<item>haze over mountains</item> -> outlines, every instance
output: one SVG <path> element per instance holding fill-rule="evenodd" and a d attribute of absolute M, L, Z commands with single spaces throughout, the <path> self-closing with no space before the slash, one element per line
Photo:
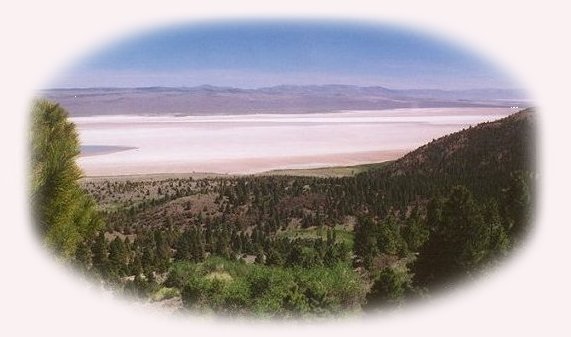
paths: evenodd
<path fill-rule="evenodd" d="M 254 89 L 244 89 L 204 85 L 195 87 L 102 88 L 52 89 L 41 91 L 40 96 L 59 102 L 72 116 L 109 115 L 121 114 L 146 115 L 205 115 L 297 113 L 334 112 L 344 110 L 377 110 L 401 108 L 466 107 L 493 107 L 526 106 L 526 94 L 520 90 L 504 89 L 440 90 L 432 89 L 390 89 L 378 86 L 370 87 L 363 87 L 351 85 L 311 85 L 307 86 L 285 85 Z"/>

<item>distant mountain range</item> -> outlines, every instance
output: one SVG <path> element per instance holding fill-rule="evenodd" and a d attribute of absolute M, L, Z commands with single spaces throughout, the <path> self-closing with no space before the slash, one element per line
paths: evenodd
<path fill-rule="evenodd" d="M 464 107 L 489 107 L 524 106 L 528 105 L 525 93 L 519 90 L 498 89 L 450 90 L 416 89 L 404 90 L 390 89 L 378 86 L 364 87 L 349 85 L 313 85 L 307 86 L 285 85 L 255 89 L 244 89 L 204 85 L 196 87 L 98 88 L 51 89 L 40 92 L 40 96 L 56 101 L 69 111 L 71 116 L 127 114 L 159 115 L 163 114 L 194 115 L 268 113 L 295 113 L 334 112 L 342 110 L 376 110 L 400 108 Z"/>

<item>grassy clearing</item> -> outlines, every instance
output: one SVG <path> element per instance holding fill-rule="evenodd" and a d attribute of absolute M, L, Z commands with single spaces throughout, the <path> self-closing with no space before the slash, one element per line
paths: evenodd
<path fill-rule="evenodd" d="M 321 177 L 344 177 L 357 175 L 357 174 L 371 170 L 380 168 L 392 162 L 393 161 L 386 161 L 386 162 L 348 166 L 327 167 L 307 169 L 294 169 L 274 170 L 258 174 L 260 175 L 273 175 L 296 176 Z"/>
<path fill-rule="evenodd" d="M 327 237 L 327 232 L 329 228 L 324 227 L 322 228 L 293 229 L 292 229 L 276 233 L 278 236 L 285 237 L 292 239 L 301 238 L 308 238 L 312 239 L 321 238 L 326 241 Z M 352 248 L 354 243 L 354 232 L 347 230 L 344 226 L 338 225 L 332 230 L 334 230 L 337 242 L 343 242 Z"/>
<path fill-rule="evenodd" d="M 180 296 L 180 292 L 178 288 L 161 287 L 161 288 L 151 295 L 151 301 L 156 302 L 176 297 Z"/>
<path fill-rule="evenodd" d="M 212 281 L 212 280 L 216 280 L 228 282 L 233 280 L 232 276 L 227 272 L 223 271 L 215 271 L 210 273 L 205 276 L 205 279 Z"/>

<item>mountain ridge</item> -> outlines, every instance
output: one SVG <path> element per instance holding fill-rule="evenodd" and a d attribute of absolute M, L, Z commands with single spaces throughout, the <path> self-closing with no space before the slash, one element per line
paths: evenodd
<path fill-rule="evenodd" d="M 69 111 L 71 116 L 107 115 L 118 114 L 137 114 L 150 115 L 173 114 L 191 115 L 206 114 L 296 113 L 333 112 L 344 110 L 377 110 L 403 108 L 472 107 L 507 107 L 515 105 L 525 105 L 527 101 L 523 92 L 515 89 L 482 89 L 460 90 L 414 89 L 392 89 L 379 86 L 360 86 L 337 84 L 324 85 L 284 85 L 252 89 L 247 89 L 206 85 L 191 87 L 100 88 L 50 89 L 41 91 L 39 95 L 58 102 Z"/>
<path fill-rule="evenodd" d="M 419 197 L 444 193 L 455 185 L 465 185 L 479 198 L 497 197 L 510 181 L 515 172 L 535 172 L 533 158 L 535 157 L 534 134 L 536 113 L 534 108 L 527 108 L 498 120 L 482 123 L 438 138 L 408 153 L 402 157 L 380 168 L 361 173 L 356 178 L 363 185 L 370 185 L 372 190 L 391 191 L 405 204 Z"/>

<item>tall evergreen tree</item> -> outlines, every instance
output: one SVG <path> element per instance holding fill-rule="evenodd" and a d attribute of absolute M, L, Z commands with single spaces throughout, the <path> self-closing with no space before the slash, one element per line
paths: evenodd
<path fill-rule="evenodd" d="M 384 305 L 397 304 L 401 303 L 404 299 L 406 292 L 410 289 L 411 285 L 410 275 L 405 271 L 395 269 L 390 267 L 382 270 L 379 276 L 374 282 L 370 292 L 366 296 L 367 301 L 366 306 L 367 309 L 376 309 Z"/>
<path fill-rule="evenodd" d="M 361 259 L 364 266 L 368 269 L 372 268 L 373 261 L 374 257 L 378 255 L 379 251 L 377 239 L 378 226 L 370 217 L 361 217 L 358 222 L 355 228 L 354 246 L 355 254 Z"/>
<path fill-rule="evenodd" d="M 109 258 L 110 267 L 116 275 L 121 276 L 125 275 L 127 271 L 127 262 L 128 258 L 126 249 L 123 241 L 119 237 L 115 237 L 109 245 L 109 253 L 108 260 Z"/>
<path fill-rule="evenodd" d="M 93 254 L 92 262 L 93 264 L 93 268 L 97 270 L 101 275 L 106 275 L 108 268 L 108 249 L 106 240 L 102 231 L 99 234 L 93 242 L 91 250 Z"/>
<path fill-rule="evenodd" d="M 529 223 L 532 209 L 532 177 L 530 173 L 522 171 L 517 171 L 512 173 L 510 179 L 508 187 L 502 192 L 503 214 L 505 223 L 510 236 L 518 240 L 524 235 Z"/>
<path fill-rule="evenodd" d="M 76 263 L 79 268 L 84 270 L 88 270 L 91 268 L 92 262 L 92 255 L 91 251 L 90 246 L 88 243 L 84 242 L 84 243 L 80 244 L 77 249 L 76 251 L 75 258 Z"/>
<path fill-rule="evenodd" d="M 422 246 L 428 238 L 429 233 L 420 216 L 419 211 L 416 206 L 411 212 L 410 216 L 406 220 L 406 226 L 402 230 L 402 237 L 406 243 L 407 247 L 410 252 L 417 252 Z"/>
<path fill-rule="evenodd" d="M 35 101 L 32 107 L 32 124 L 30 132 L 31 146 L 31 198 L 38 229 L 46 244 L 66 259 L 73 258 L 77 247 L 84 241 L 91 237 L 97 229 L 101 227 L 101 221 L 95 209 L 95 202 L 83 192 L 78 183 L 81 172 L 75 161 L 80 152 L 78 137 L 74 124 L 69 121 L 67 112 L 57 104 L 43 100 Z"/>
<path fill-rule="evenodd" d="M 160 271 L 165 271 L 168 267 L 170 263 L 171 251 L 164 233 L 160 230 L 156 230 L 154 233 L 154 238 L 156 250 L 156 265 Z"/>
<path fill-rule="evenodd" d="M 482 211 L 473 198 L 472 194 L 465 186 L 455 186 L 450 192 L 447 198 L 442 201 L 434 199 L 430 204 L 427 216 L 427 221 L 430 225 L 430 234 L 428 240 L 421 250 L 418 258 L 414 265 L 415 281 L 422 285 L 429 286 L 453 284 L 457 277 L 471 273 L 488 261 L 488 257 L 492 255 L 494 246 L 505 245 L 503 234 L 496 224 L 488 223 L 482 215 Z M 488 220 L 494 222 L 493 218 Z"/>

